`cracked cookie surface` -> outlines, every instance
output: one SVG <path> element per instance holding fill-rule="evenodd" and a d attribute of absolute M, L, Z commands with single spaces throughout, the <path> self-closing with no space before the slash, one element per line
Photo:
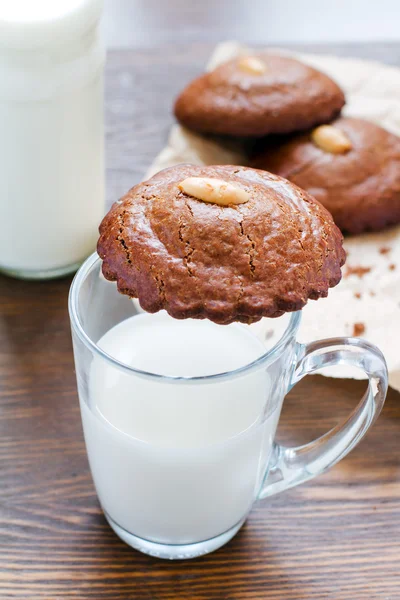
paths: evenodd
<path fill-rule="evenodd" d="M 273 133 L 288 133 L 307 129 L 315 125 L 328 122 L 338 115 L 345 102 L 344 94 L 337 84 L 325 74 L 293 58 L 265 53 L 261 53 L 250 57 L 266 65 L 262 72 L 250 72 L 241 68 L 242 59 L 236 58 L 221 65 L 212 71 L 204 74 L 192 81 L 177 98 L 174 109 L 176 118 L 187 128 L 202 133 L 236 136 L 259 137 Z"/>
<path fill-rule="evenodd" d="M 313 143 L 311 134 L 307 133 L 282 142 L 276 141 L 271 143 L 252 161 L 255 167 L 267 170 L 286 178 L 310 193 L 330 211 L 336 223 L 343 232 L 355 234 L 370 230 L 380 230 L 389 225 L 400 223 L 400 138 L 377 125 L 361 119 L 343 117 L 330 124 L 346 135 L 352 146 L 346 153 L 333 154 L 325 151 Z"/>
<path fill-rule="evenodd" d="M 180 165 L 165 170 L 131 189 L 120 201 L 116 202 L 101 223 L 98 252 L 103 261 L 103 274 L 108 280 L 116 281 L 120 292 L 138 299 L 144 311 L 154 312 L 164 309 L 174 318 L 207 318 L 217 323 L 229 323 L 236 321 L 251 323 L 263 317 L 277 317 L 288 311 L 300 310 L 310 298 L 316 299 L 327 295 L 329 287 L 335 286 L 341 279 L 341 267 L 345 259 L 341 235 L 328 212 L 309 195 L 280 177 L 246 167 Z M 182 192 L 178 186 L 186 177 L 208 177 L 221 179 L 247 191 L 251 198 L 244 204 L 221 206 L 204 202 Z"/>

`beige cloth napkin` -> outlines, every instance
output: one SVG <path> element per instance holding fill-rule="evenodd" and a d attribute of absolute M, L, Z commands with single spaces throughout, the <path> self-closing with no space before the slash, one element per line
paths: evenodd
<path fill-rule="evenodd" d="M 353 335 L 355 323 L 366 327 L 362 337 L 375 344 L 383 351 L 388 364 L 390 385 L 400 392 L 400 226 L 384 232 L 351 237 L 344 242 L 348 256 L 342 281 L 338 286 L 330 291 L 329 298 L 311 302 L 304 308 L 299 338 L 302 342 L 322 338 Z M 400 135 L 400 69 L 374 62 L 330 56 L 291 53 L 281 50 L 274 51 L 294 56 L 328 74 L 344 89 L 347 101 L 343 114 L 369 119 Z M 239 144 L 223 145 L 190 132 L 178 125 L 173 125 L 167 145 L 156 158 L 147 175 L 151 175 L 166 167 L 185 162 L 201 165 L 210 164 L 245 164 L 245 158 Z M 217 46 L 209 62 L 208 70 L 235 56 L 248 53 L 250 49 L 233 42 L 227 42 Z M 338 366 L 333 372 L 325 373 L 331 376 L 361 378 L 359 372 Z M 263 319 L 258 328 L 271 329 L 274 320 Z"/>

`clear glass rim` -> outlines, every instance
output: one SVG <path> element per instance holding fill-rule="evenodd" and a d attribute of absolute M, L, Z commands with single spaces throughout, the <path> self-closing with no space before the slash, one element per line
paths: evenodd
<path fill-rule="evenodd" d="M 248 373 L 259 368 L 264 367 L 274 360 L 290 340 L 294 338 L 300 324 L 301 316 L 300 311 L 292 313 L 288 325 L 282 335 L 273 346 L 258 358 L 244 366 L 234 370 L 210 375 L 189 377 L 177 376 L 168 376 L 136 369 L 119 361 L 101 349 L 89 336 L 85 331 L 78 314 L 78 302 L 80 289 L 87 276 L 102 260 L 94 252 L 82 265 L 73 279 L 70 289 L 68 303 L 71 327 L 80 340 L 90 351 L 118 369 L 130 374 L 158 381 L 175 383 L 208 382 L 232 378 Z"/>

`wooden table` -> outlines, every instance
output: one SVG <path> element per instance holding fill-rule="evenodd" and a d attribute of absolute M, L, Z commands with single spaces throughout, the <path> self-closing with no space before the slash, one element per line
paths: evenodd
<path fill-rule="evenodd" d="M 163 562 L 137 553 L 120 541 L 106 524 L 99 507 L 88 468 L 80 421 L 67 312 L 67 295 L 71 278 L 52 282 L 30 283 L 1 277 L 0 282 L 0 599 L 12 598 L 43 599 L 225 600 L 268 599 L 400 599 L 400 395 L 391 390 L 381 417 L 364 442 L 334 469 L 308 484 L 289 491 L 256 506 L 243 530 L 225 547 L 211 555 L 187 562 Z M 109 56 L 107 75 L 108 202 L 114 200 L 138 180 L 163 143 L 171 122 L 170 111 L 171 101 L 183 82 L 199 72 L 212 48 L 210 44 L 204 43 L 184 47 L 176 45 L 144 50 L 112 52 Z M 323 432 L 347 414 L 363 391 L 363 382 L 335 380 L 315 376 L 301 382 L 286 398 L 279 434 L 281 440 L 291 444 L 302 443 Z M 399 65 L 400 46 L 330 48 L 336 53 L 378 57 Z"/>

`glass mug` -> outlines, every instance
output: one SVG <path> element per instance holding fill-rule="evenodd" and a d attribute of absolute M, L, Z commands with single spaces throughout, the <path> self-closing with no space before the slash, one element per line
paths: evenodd
<path fill-rule="evenodd" d="M 238 324 L 220 326 L 207 321 L 175 321 L 162 312 L 154 315 L 143 313 L 137 302 L 117 292 L 116 285 L 105 280 L 101 273 L 101 260 L 94 254 L 82 266 L 72 284 L 69 302 L 77 379 L 85 441 L 96 490 L 106 518 L 118 536 L 132 547 L 150 555 L 171 559 L 192 558 L 215 550 L 230 540 L 241 527 L 255 502 L 313 478 L 338 462 L 361 440 L 380 412 L 387 392 L 387 369 L 381 351 L 365 341 L 354 338 L 335 338 L 304 345 L 295 341 L 301 313 L 295 313 L 273 320 L 281 330 L 274 342 L 256 336 L 257 327 Z M 322 368 L 340 364 L 363 369 L 369 380 L 367 392 L 346 421 L 312 442 L 300 447 L 283 447 L 274 441 L 283 400 L 287 392 L 303 377 Z M 148 360 L 150 354 L 160 361 L 170 361 L 168 347 L 183 335 L 186 351 L 180 360 L 194 365 L 203 364 L 203 374 L 189 377 L 160 375 L 129 366 L 131 347 L 135 348 L 137 361 Z M 241 352 L 242 367 L 216 374 L 211 365 L 227 358 L 228 362 Z M 247 365 L 242 357 L 253 356 Z M 254 358 L 254 343 L 259 348 Z"/>

